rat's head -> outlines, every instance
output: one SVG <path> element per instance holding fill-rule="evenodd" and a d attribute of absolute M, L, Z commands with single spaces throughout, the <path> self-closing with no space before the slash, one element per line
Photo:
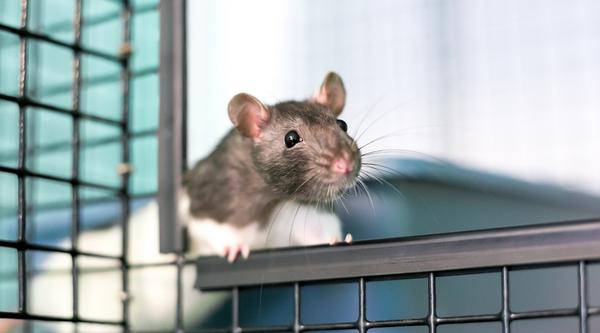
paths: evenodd
<path fill-rule="evenodd" d="M 239 132 L 253 141 L 252 158 L 257 170 L 269 185 L 278 193 L 288 195 L 295 199 L 305 201 L 331 201 L 337 198 L 348 188 L 354 186 L 361 164 L 360 153 L 355 141 L 347 133 L 347 124 L 339 118 L 345 104 L 346 94 L 342 80 L 336 73 L 330 72 L 326 77 L 320 88 L 311 99 L 303 101 L 287 101 L 268 107 L 254 97 L 247 94 L 239 94 L 233 97 L 228 106 L 229 117 Z"/>

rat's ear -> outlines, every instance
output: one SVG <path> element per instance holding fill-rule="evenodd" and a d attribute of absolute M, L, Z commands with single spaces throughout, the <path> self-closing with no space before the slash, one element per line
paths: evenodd
<path fill-rule="evenodd" d="M 260 137 L 263 126 L 269 121 L 270 113 L 267 107 L 254 97 L 245 93 L 241 93 L 234 96 L 230 101 L 228 105 L 228 114 L 230 119 L 239 132 L 245 136 L 254 139 L 256 139 Z"/>
<path fill-rule="evenodd" d="M 313 100 L 317 103 L 325 106 L 332 110 L 337 117 L 342 112 L 345 105 L 346 95 L 346 91 L 341 77 L 336 72 L 329 72 L 326 76 L 320 88 L 313 97 Z"/>

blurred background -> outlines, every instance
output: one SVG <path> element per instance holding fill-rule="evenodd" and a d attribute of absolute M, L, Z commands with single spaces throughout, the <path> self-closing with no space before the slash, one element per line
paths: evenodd
<path fill-rule="evenodd" d="M 482 1 L 470 0 L 448 1 L 430 0 L 326 1 L 247 1 L 192 1 L 188 2 L 189 20 L 189 163 L 208 153 L 230 125 L 226 113 L 227 101 L 238 91 L 250 92 L 266 103 L 309 97 L 318 87 L 327 71 L 334 70 L 344 79 L 348 93 L 347 107 L 341 117 L 347 121 L 351 132 L 366 130 L 360 141 L 367 143 L 383 135 L 391 135 L 364 149 L 409 149 L 474 168 L 532 181 L 541 181 L 596 194 L 600 193 L 600 57 L 600 3 L 592 0 L 564 1 Z M 423 158 L 415 153 L 409 157 Z"/>
<path fill-rule="evenodd" d="M 307 0 L 188 1 L 188 165 L 207 155 L 230 127 L 225 107 L 232 96 L 244 90 L 266 103 L 310 97 L 329 70 L 337 71 L 345 81 L 349 97 L 342 118 L 364 146 L 363 152 L 378 151 L 375 161 L 394 171 L 381 173 L 392 185 L 370 182 L 371 201 L 364 194 L 346 199 L 347 209 L 337 208 L 346 232 L 352 232 L 357 240 L 428 234 L 600 217 L 600 3 L 592 0 L 488 0 L 387 0 Z M 153 200 L 157 189 L 157 141 L 159 90 L 159 0 L 133 0 L 131 4 L 131 45 L 129 91 L 124 95 L 121 63 L 89 54 L 82 54 L 81 113 L 91 116 L 80 121 L 79 178 L 106 189 L 79 186 L 81 229 L 85 232 L 78 244 L 79 249 L 114 257 L 98 261 L 82 256 L 76 261 L 83 278 L 79 300 L 84 318 L 122 321 L 120 290 L 121 227 L 122 211 L 119 190 L 125 185 L 117 171 L 122 161 L 122 105 L 129 106 L 130 160 L 134 171 L 127 182 L 133 214 Z M 44 105 L 26 108 L 27 169 L 65 181 L 26 176 L 27 242 L 70 249 L 73 186 L 67 181 L 73 174 L 73 117 L 68 113 L 73 101 L 73 51 L 66 47 L 33 39 L 27 43 L 28 97 Z M 134 332 L 175 330 L 176 270 L 171 257 L 157 256 L 158 225 L 155 217 L 141 221 L 127 237 L 135 250 L 127 255 L 132 298 L 129 319 Z M 5 27 L 19 28 L 20 0 L 0 0 L 0 169 L 0 241 L 17 240 L 18 177 L 11 170 L 17 167 L 19 105 L 9 99 L 19 94 L 19 36 Z M 511 271 L 511 310 L 523 311 L 577 306 L 577 266 L 563 266 Z M 69 255 L 27 250 L 30 285 L 30 309 L 34 314 L 72 316 L 71 263 Z M 438 316 L 496 313 L 501 307 L 499 271 L 438 276 Z M 369 320 L 413 318 L 427 314 L 427 280 L 422 276 L 409 276 L 402 279 L 367 283 Z M 117 57 L 122 53 L 124 3 L 118 0 L 83 0 L 82 47 Z M 356 283 L 309 285 L 302 289 L 302 319 L 307 323 L 354 320 L 357 316 Z M 292 316 L 292 288 L 266 286 L 241 291 L 242 325 L 290 323 Z M 75 0 L 30 0 L 28 30 L 73 44 Z M 192 289 L 194 266 L 184 267 L 185 328 L 226 327 L 231 322 L 229 304 L 217 308 L 210 320 L 199 320 L 200 295 Z M 15 312 L 18 298 L 17 250 L 0 246 L 0 311 Z M 511 332 L 576 332 L 577 317 L 514 321 Z M 118 332 L 118 325 L 94 325 L 32 321 L 33 332 Z M 439 332 L 501 332 L 500 323 L 439 326 Z M 377 332 L 427 332 L 427 326 L 371 330 Z M 600 287 L 590 282 L 589 303 L 600 307 Z M 588 264 L 589 281 L 600 281 L 600 264 Z M 590 332 L 600 332 L 598 316 L 590 318 Z M 54 291 L 60 301 L 47 308 Z"/>

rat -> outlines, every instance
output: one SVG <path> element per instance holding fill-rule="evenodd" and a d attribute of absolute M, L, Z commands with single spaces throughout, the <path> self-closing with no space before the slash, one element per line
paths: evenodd
<path fill-rule="evenodd" d="M 341 76 L 330 71 L 313 97 L 300 101 L 286 101 L 267 106 L 255 97 L 246 93 L 237 94 L 229 101 L 227 111 L 234 128 L 229 131 L 215 149 L 184 175 L 184 193 L 180 197 L 180 216 L 186 222 L 191 250 L 200 254 L 215 253 L 233 262 L 240 254 L 247 259 L 251 248 L 260 247 L 270 231 L 269 222 L 286 203 L 300 207 L 322 207 L 337 199 L 349 188 L 354 186 L 361 166 L 361 154 L 355 141 L 347 134 L 347 124 L 338 117 L 345 107 L 346 91 Z M 300 245 L 334 242 L 341 239 L 339 218 L 326 218 L 328 226 L 311 225 L 307 235 L 296 243 Z M 323 232 L 315 232 L 315 227 Z"/>

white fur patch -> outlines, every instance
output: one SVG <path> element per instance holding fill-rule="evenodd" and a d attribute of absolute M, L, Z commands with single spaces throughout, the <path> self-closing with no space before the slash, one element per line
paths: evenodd
<path fill-rule="evenodd" d="M 314 206 L 302 204 L 291 201 L 284 202 L 276 207 L 268 223 L 262 225 L 257 222 L 252 222 L 241 227 L 223 223 L 210 219 L 195 219 L 189 215 L 189 198 L 185 195 L 180 195 L 180 219 L 187 224 L 190 249 L 190 253 L 196 255 L 223 255 L 223 248 L 240 244 L 249 245 L 251 249 L 270 248 L 304 245 L 326 244 L 332 240 L 341 241 L 341 222 L 335 214 L 316 210 Z"/>

